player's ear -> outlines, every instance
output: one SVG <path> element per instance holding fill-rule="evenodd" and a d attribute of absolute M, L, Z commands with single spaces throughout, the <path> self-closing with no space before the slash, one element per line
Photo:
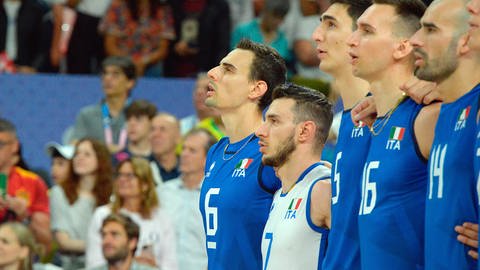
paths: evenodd
<path fill-rule="evenodd" d="M 302 143 L 312 140 L 315 136 L 316 130 L 316 126 L 314 122 L 312 121 L 307 121 L 300 123 L 298 127 L 298 140 L 301 144 Z"/>
<path fill-rule="evenodd" d="M 402 39 L 404 40 L 400 40 L 395 46 L 395 49 L 393 55 L 393 56 L 395 60 L 400 60 L 403 58 L 409 56 L 413 49 L 413 47 L 410 42 L 409 39 Z"/>
<path fill-rule="evenodd" d="M 458 56 L 462 56 L 466 54 L 471 51 L 470 47 L 468 46 L 468 42 L 470 38 L 470 35 L 466 34 L 463 34 L 459 39 L 457 43 L 457 54 Z"/>
<path fill-rule="evenodd" d="M 250 92 L 249 94 L 249 98 L 255 100 L 255 99 L 259 99 L 265 94 L 268 89 L 268 86 L 266 82 L 262 80 L 257 80 L 259 81 L 255 81 L 253 87 Z"/>

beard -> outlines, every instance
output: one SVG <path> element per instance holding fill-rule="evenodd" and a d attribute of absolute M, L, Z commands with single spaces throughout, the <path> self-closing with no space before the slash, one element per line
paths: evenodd
<path fill-rule="evenodd" d="M 436 82 L 440 82 L 447 78 L 457 69 L 458 65 L 458 60 L 454 45 L 457 43 L 449 44 L 449 47 L 442 57 L 435 59 L 428 59 L 428 55 L 424 51 L 420 49 L 416 49 L 417 53 L 421 54 L 425 61 L 425 65 L 421 67 L 417 67 L 414 73 L 416 77 L 422 80 Z"/>
<path fill-rule="evenodd" d="M 262 161 L 264 165 L 275 167 L 279 167 L 283 165 L 287 162 L 289 158 L 291 153 L 296 150 L 296 145 L 294 142 L 294 134 L 292 133 L 288 138 L 279 144 L 279 146 L 274 154 L 270 156 L 265 155 L 262 157 Z"/>
<path fill-rule="evenodd" d="M 124 260 L 128 257 L 129 253 L 128 247 L 125 246 L 124 248 L 120 248 L 116 250 L 114 251 L 116 252 L 109 254 L 105 254 L 104 252 L 104 256 L 108 263 L 111 265 Z"/>

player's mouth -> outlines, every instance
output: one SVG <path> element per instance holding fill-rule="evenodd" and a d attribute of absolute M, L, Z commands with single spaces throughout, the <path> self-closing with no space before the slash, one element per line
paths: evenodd
<path fill-rule="evenodd" d="M 214 95 L 215 93 L 215 87 L 213 82 L 209 82 L 207 87 L 207 91 L 206 93 L 207 97 L 210 97 Z"/>
<path fill-rule="evenodd" d="M 358 62 L 358 58 L 359 58 L 356 54 L 350 51 L 349 53 L 350 57 L 350 64 L 354 65 Z"/>

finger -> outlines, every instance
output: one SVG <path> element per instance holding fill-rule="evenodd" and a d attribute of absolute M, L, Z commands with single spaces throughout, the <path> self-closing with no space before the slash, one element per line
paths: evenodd
<path fill-rule="evenodd" d="M 477 248 L 478 246 L 478 242 L 477 240 L 473 240 L 469 238 L 464 236 L 465 235 L 458 235 L 457 238 L 458 241 L 468 246 L 473 248 Z"/>
<path fill-rule="evenodd" d="M 465 222 L 461 225 L 465 228 L 471 229 L 472 230 L 476 230 L 478 233 L 479 225 L 477 223 Z"/>
<path fill-rule="evenodd" d="M 478 260 L 478 252 L 473 250 L 469 250 L 468 253 L 468 255 L 472 257 L 473 259 Z"/>

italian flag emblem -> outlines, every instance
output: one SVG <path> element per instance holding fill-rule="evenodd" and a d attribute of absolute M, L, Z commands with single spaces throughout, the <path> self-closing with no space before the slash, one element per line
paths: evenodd
<path fill-rule="evenodd" d="M 235 169 L 247 169 L 253 161 L 253 159 L 243 159 L 241 160 L 236 164 Z"/>
<path fill-rule="evenodd" d="M 358 126 L 357 124 L 356 128 L 362 128 L 366 126 L 366 125 L 363 121 L 359 121 Z"/>
<path fill-rule="evenodd" d="M 390 132 L 389 140 L 395 140 L 399 141 L 403 140 L 405 129 L 406 128 L 398 127 L 392 127 L 391 131 Z"/>
<path fill-rule="evenodd" d="M 302 201 L 302 198 L 293 198 L 289 206 L 288 210 L 297 210 L 299 207 Z"/>
<path fill-rule="evenodd" d="M 459 116 L 457 121 L 462 121 L 468 118 L 469 113 L 471 108 L 471 106 L 467 106 L 469 107 L 463 109 Z"/>

